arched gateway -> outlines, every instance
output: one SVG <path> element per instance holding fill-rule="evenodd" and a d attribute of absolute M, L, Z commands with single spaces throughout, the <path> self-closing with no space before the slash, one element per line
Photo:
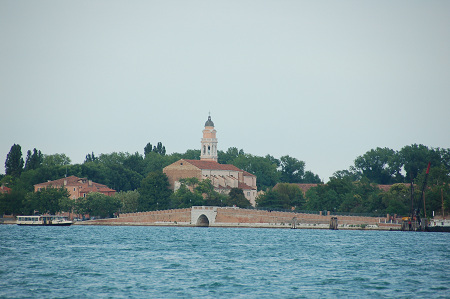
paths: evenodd
<path fill-rule="evenodd" d="M 209 222 L 208 217 L 203 214 L 202 215 L 201 214 L 197 220 L 196 226 L 201 227 L 207 227 L 209 226 Z"/>
<path fill-rule="evenodd" d="M 207 227 L 211 224 L 214 224 L 217 214 L 217 207 L 205 206 L 193 206 L 191 212 L 191 224 L 195 224 L 197 226 L 203 227 Z"/>

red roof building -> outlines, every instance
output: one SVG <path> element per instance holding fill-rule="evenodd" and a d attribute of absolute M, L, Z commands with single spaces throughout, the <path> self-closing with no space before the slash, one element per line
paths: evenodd
<path fill-rule="evenodd" d="M 114 195 L 116 191 L 102 184 L 96 183 L 92 181 L 85 178 L 79 178 L 75 176 L 69 176 L 69 177 L 43 183 L 34 185 L 35 192 L 39 191 L 44 188 L 51 187 L 57 188 L 64 187 L 68 190 L 70 194 L 70 198 L 75 199 L 81 197 L 86 197 L 86 195 L 92 192 L 98 192 L 110 196 Z"/>

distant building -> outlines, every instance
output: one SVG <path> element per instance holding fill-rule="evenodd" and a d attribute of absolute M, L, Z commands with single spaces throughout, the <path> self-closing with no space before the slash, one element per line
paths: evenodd
<path fill-rule="evenodd" d="M 110 196 L 114 195 L 116 191 L 110 188 L 105 185 L 93 182 L 84 178 L 79 178 L 75 176 L 69 176 L 69 177 L 43 183 L 34 185 L 34 190 L 35 192 L 39 191 L 44 188 L 51 187 L 58 188 L 63 187 L 67 189 L 70 194 L 70 198 L 75 199 L 81 197 L 86 197 L 86 195 L 92 192 L 98 192 Z"/>
<path fill-rule="evenodd" d="M 6 193 L 10 194 L 11 192 L 11 188 L 7 187 L 3 185 L 0 187 L 0 193 Z"/>
<path fill-rule="evenodd" d="M 228 194 L 231 188 L 238 188 L 242 189 L 245 196 L 254 207 L 257 193 L 256 176 L 236 167 L 233 165 L 218 163 L 217 147 L 218 141 L 216 137 L 216 131 L 214 128 L 214 124 L 209 116 L 205 124 L 205 128 L 203 131 L 203 137 L 201 140 L 201 153 L 200 160 L 188 160 L 182 159 L 164 168 L 163 172 L 168 176 L 171 187 L 175 192 L 181 185 L 179 180 L 185 178 L 196 177 L 201 181 L 205 179 L 209 179 L 218 193 Z"/>

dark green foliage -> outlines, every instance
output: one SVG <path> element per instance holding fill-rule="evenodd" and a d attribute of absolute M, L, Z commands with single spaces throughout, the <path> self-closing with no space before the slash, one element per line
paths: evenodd
<path fill-rule="evenodd" d="M 251 206 L 251 204 L 249 200 L 245 198 L 245 196 L 242 189 L 238 188 L 232 188 L 229 193 L 228 198 L 227 205 L 230 206 L 236 206 L 242 208 L 247 208 Z"/>
<path fill-rule="evenodd" d="M 322 183 L 322 182 L 319 177 L 319 176 L 315 174 L 310 171 L 306 171 L 303 177 L 302 182 L 303 183 L 315 183 L 317 184 Z"/>
<path fill-rule="evenodd" d="M 48 187 L 36 192 L 31 192 L 27 194 L 24 204 L 22 212 L 24 214 L 32 215 L 36 211 L 41 214 L 47 213 L 52 214 L 62 211 L 62 207 L 67 207 L 67 200 L 69 197 L 69 192 L 64 188 L 56 188 Z M 63 203 L 63 205 L 60 204 Z"/>
<path fill-rule="evenodd" d="M 170 208 L 170 197 L 172 193 L 171 189 L 169 189 L 169 182 L 167 176 L 161 171 L 156 171 L 148 174 L 142 181 L 139 189 L 138 190 L 140 195 L 139 200 L 138 211 L 143 211 L 162 210 Z"/>
<path fill-rule="evenodd" d="M 8 152 L 7 157 L 5 163 L 5 174 L 8 175 L 18 178 L 22 172 L 23 171 L 24 163 L 22 156 L 21 146 L 17 144 L 14 144 L 11 148 L 9 154 Z"/>
<path fill-rule="evenodd" d="M 201 193 L 195 192 L 191 192 L 188 187 L 184 184 L 182 184 L 180 188 L 175 192 L 173 194 L 171 198 L 173 206 L 179 208 L 189 208 L 193 206 L 201 206 L 205 205 L 205 201 Z"/>
<path fill-rule="evenodd" d="M 166 150 L 164 146 L 163 146 L 161 142 L 158 142 L 156 147 L 155 145 L 153 148 L 153 152 L 155 152 L 156 153 L 164 156 L 166 154 Z"/>
<path fill-rule="evenodd" d="M 257 186 L 259 190 L 265 190 L 276 185 L 279 181 L 280 173 L 277 169 L 277 165 L 275 161 L 268 155 L 265 157 L 254 156 L 249 154 L 240 155 L 231 161 L 231 164 L 256 176 L 257 178 Z"/>
<path fill-rule="evenodd" d="M 56 167 L 70 165 L 71 163 L 71 159 L 64 154 L 55 154 L 51 155 L 43 155 L 43 158 L 42 165 L 46 167 Z"/>
<path fill-rule="evenodd" d="M 288 204 L 290 208 L 299 209 L 303 209 L 305 202 L 304 195 L 303 197 L 303 192 L 297 185 L 293 184 L 283 183 L 281 183 L 276 186 L 276 190 L 278 193 L 287 195 L 289 199 L 289 204 Z"/>
<path fill-rule="evenodd" d="M 96 216 L 94 217 L 106 218 L 111 217 L 118 212 L 121 206 L 121 202 L 118 198 L 105 195 L 101 193 L 94 192 L 87 194 L 86 198 L 82 198 L 78 199 L 75 205 L 76 212 L 83 215 L 87 214 L 91 217 Z"/>
<path fill-rule="evenodd" d="M 220 150 L 218 152 L 218 163 L 223 164 L 232 164 L 233 160 L 239 157 L 239 155 L 244 155 L 244 153 L 243 149 L 239 150 L 235 147 L 231 147 L 225 152 L 224 152 Z"/>
<path fill-rule="evenodd" d="M 97 156 L 96 158 L 93 151 L 92 154 L 87 154 L 85 159 L 84 163 L 91 162 L 96 162 L 97 160 Z"/>
<path fill-rule="evenodd" d="M 302 190 L 298 186 L 294 184 L 284 183 L 276 184 L 276 188 L 270 189 L 256 199 L 257 207 L 263 208 L 276 209 L 295 209 L 299 210 L 304 208 L 305 202 Z"/>
<path fill-rule="evenodd" d="M 280 157 L 281 165 L 281 182 L 290 183 L 301 183 L 304 173 L 305 164 L 303 161 L 299 161 L 298 159 L 291 157 L 288 155 Z"/>
<path fill-rule="evenodd" d="M 121 213 L 132 213 L 137 211 L 138 210 L 139 198 L 139 193 L 136 189 L 132 191 L 121 191 L 114 194 L 114 198 L 118 199 L 120 201 L 121 205 Z"/>
<path fill-rule="evenodd" d="M 42 151 L 37 151 L 35 147 L 32 154 L 30 150 L 27 151 L 27 155 L 25 165 L 24 171 L 33 170 L 38 168 L 42 165 L 43 161 L 43 156 L 41 152 Z"/>
<path fill-rule="evenodd" d="M 275 209 L 290 209 L 289 196 L 285 194 L 280 193 L 277 191 L 272 189 L 268 189 L 264 194 L 259 196 L 256 200 L 256 205 L 258 208 Z"/>
<path fill-rule="evenodd" d="M 16 215 L 21 214 L 21 212 L 23 208 L 23 204 L 25 200 L 26 194 L 27 194 L 25 190 L 15 190 L 13 189 L 10 194 L 8 193 L 0 193 L 0 215 L 6 214 L 11 215 Z"/>
<path fill-rule="evenodd" d="M 144 148 L 144 156 L 147 156 L 148 153 L 152 152 L 152 145 L 151 143 L 147 143 L 147 144 Z"/>
<path fill-rule="evenodd" d="M 200 160 L 201 151 L 199 150 L 194 150 L 190 149 L 192 150 L 187 150 L 185 153 L 180 155 L 180 159 L 198 160 Z"/>

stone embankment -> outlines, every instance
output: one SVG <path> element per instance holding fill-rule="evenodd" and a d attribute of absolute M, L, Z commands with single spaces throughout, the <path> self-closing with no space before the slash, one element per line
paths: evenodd
<path fill-rule="evenodd" d="M 392 223 L 389 216 L 383 217 L 341 216 L 322 215 L 322 213 L 316 214 L 297 213 L 234 208 L 235 207 L 215 207 L 195 206 L 191 208 L 121 214 L 115 218 L 76 222 L 77 225 L 136 225 L 171 226 L 200 226 L 223 227 L 285 228 L 329 229 L 331 217 L 337 217 L 338 225 L 338 229 L 358 229 L 393 230 L 400 229 L 401 225 L 396 223 Z"/>

